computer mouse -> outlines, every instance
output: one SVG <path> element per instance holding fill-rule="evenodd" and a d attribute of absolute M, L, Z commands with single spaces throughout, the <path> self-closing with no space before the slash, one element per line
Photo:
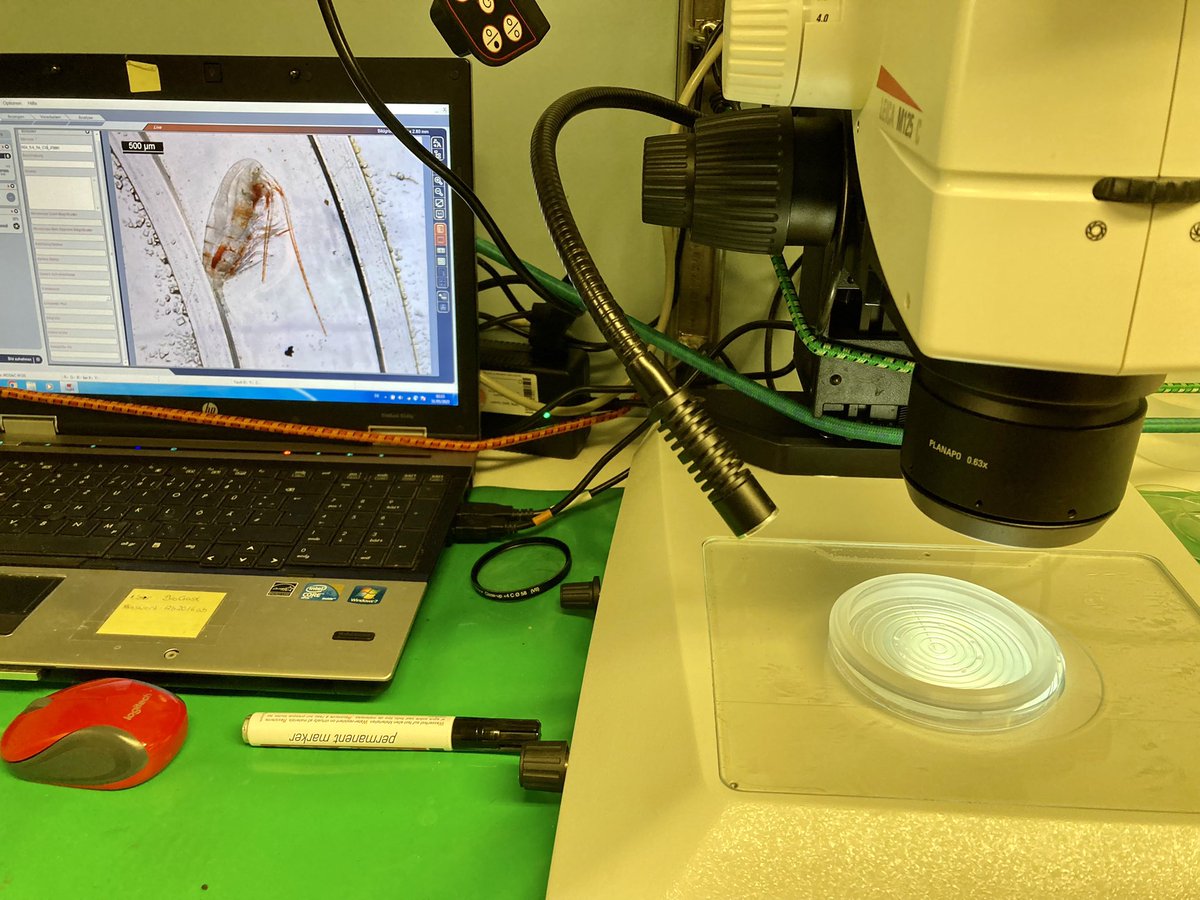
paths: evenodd
<path fill-rule="evenodd" d="M 105 678 L 78 684 L 34 701 L 12 721 L 0 739 L 0 755 L 11 773 L 22 779 L 51 784 L 101 790 L 117 790 L 140 784 L 161 771 L 179 751 L 188 731 L 186 706 L 175 694 L 143 682 L 125 678 Z"/>

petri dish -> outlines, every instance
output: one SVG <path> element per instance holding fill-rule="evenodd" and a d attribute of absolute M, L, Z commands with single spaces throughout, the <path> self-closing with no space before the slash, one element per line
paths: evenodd
<path fill-rule="evenodd" d="M 940 575 L 907 573 L 879 576 L 859 584 L 839 596 L 829 616 L 829 654 L 842 679 L 869 700 L 906 719 L 935 728 L 960 732 L 997 732 L 1029 723 L 1049 710 L 1065 686 L 1065 661 L 1057 640 L 1036 618 L 1006 597 L 969 581 Z"/>

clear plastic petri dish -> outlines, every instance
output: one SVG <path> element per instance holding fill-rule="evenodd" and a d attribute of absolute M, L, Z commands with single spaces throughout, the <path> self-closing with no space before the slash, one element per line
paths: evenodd
<path fill-rule="evenodd" d="M 846 682 L 873 702 L 908 720 L 941 729 L 963 732 L 995 732 L 1024 725 L 1048 711 L 1065 686 L 1065 661 L 1057 640 L 1036 618 L 1004 596 L 968 581 L 940 575 L 905 573 L 872 578 L 846 591 L 835 603 L 829 617 L 829 651 L 834 665 Z"/>

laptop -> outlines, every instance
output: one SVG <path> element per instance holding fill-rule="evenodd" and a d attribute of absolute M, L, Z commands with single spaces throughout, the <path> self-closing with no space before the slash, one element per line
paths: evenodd
<path fill-rule="evenodd" d="M 0 679 L 64 681 L 122 673 L 177 686 L 370 693 L 388 684 L 472 468 L 470 454 L 307 438 L 300 425 L 466 440 L 479 436 L 472 218 L 446 185 L 391 136 L 359 98 L 336 59 L 2 55 L 0 64 L 0 374 L 0 518 Z M 362 61 L 387 104 L 431 152 L 470 182 L 472 158 L 469 66 L 458 59 Z M 200 412 L 292 424 L 283 434 L 212 427 Z M 182 421 L 132 416 L 130 404 L 187 411 Z M 50 406 L 21 391 L 88 404 Z"/>

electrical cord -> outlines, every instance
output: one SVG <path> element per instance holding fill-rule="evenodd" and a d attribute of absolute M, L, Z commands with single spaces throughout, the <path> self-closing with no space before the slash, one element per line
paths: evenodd
<path fill-rule="evenodd" d="M 414 137 L 389 109 L 367 77 L 350 47 L 337 16 L 332 0 L 316 0 L 329 36 L 347 74 L 359 94 L 381 121 L 408 150 L 430 169 L 443 179 L 468 206 L 484 229 L 493 239 L 504 257 L 504 261 L 539 297 L 558 308 L 575 316 L 579 314 L 578 310 L 544 287 L 529 271 L 481 200 L 461 177 L 439 160 Z"/>
<path fill-rule="evenodd" d="M 430 450 L 477 453 L 488 449 L 502 449 L 522 443 L 569 432 L 625 415 L 631 408 L 623 407 L 523 432 L 476 440 L 431 437 L 262 419 L 109 400 L 82 395 L 49 393 L 0 386 L 0 398 L 97 411 L 112 414 L 129 415 L 188 424 L 285 435 L 294 439 L 300 438 L 372 445 L 385 445 Z"/>
<path fill-rule="evenodd" d="M 507 331 L 528 341 L 530 337 L 530 331 L 516 327 L 511 322 L 529 319 L 527 313 L 511 313 L 498 316 L 480 311 L 476 315 L 485 321 L 477 330 L 482 331 L 497 328 Z M 566 335 L 564 343 L 569 347 L 588 353 L 610 352 L 611 348 L 606 344 L 595 342 L 588 342 Z M 632 392 L 632 385 L 628 388 Z"/>
<path fill-rule="evenodd" d="M 728 369 L 718 366 L 698 352 L 678 342 L 631 316 L 625 316 L 628 326 L 639 338 L 654 346 L 665 350 L 673 357 L 695 368 L 699 368 L 703 373 L 787 417 L 820 431 L 851 439 L 899 446 L 902 438 L 901 428 L 817 416 L 800 404 Z M 527 267 L 550 290 L 560 291 L 563 299 L 583 304 L 581 297 L 574 289 L 533 265 L 526 263 Z M 507 265 L 498 248 L 482 238 L 476 238 L 476 248 L 478 252 L 499 263 Z"/>
<path fill-rule="evenodd" d="M 712 32 L 709 34 L 704 47 L 704 52 L 707 53 L 718 39 L 723 38 L 724 20 L 718 22 Z M 711 66 L 714 81 L 718 89 L 723 89 L 721 71 L 721 67 L 715 63 Z"/>
<path fill-rule="evenodd" d="M 490 290 L 517 285 L 524 285 L 524 281 L 519 276 L 511 275 L 495 278 L 489 278 L 481 280 L 477 284 L 477 293 L 482 293 Z"/>
<path fill-rule="evenodd" d="M 764 336 L 763 355 L 763 370 L 767 373 L 764 378 L 767 388 L 776 389 L 775 377 L 782 377 L 771 374 L 773 370 L 773 330 L 768 330 Z M 770 320 L 777 320 L 780 306 L 783 300 L 783 289 L 781 284 L 776 287 L 769 306 L 766 318 Z M 788 267 L 788 280 L 794 284 L 795 275 L 803 265 L 803 253 Z M 789 365 L 791 369 L 795 368 L 794 353 L 793 358 Z"/>
<path fill-rule="evenodd" d="M 627 320 L 631 329 L 646 342 L 667 351 L 670 355 L 786 417 L 822 432 L 849 439 L 899 446 L 903 433 L 901 428 L 815 415 L 799 403 L 735 372 L 717 365 L 696 351 L 651 328 L 630 315 Z M 1143 428 L 1144 432 L 1200 433 L 1200 418 L 1148 418 Z M 498 249 L 485 240 L 476 238 L 477 251 L 504 265 Z M 1164 384 L 1165 392 L 1200 393 L 1200 383 Z M 527 264 L 536 277 L 544 279 L 549 289 L 556 289 L 556 279 L 534 266 Z M 562 285 L 564 299 L 583 302 L 568 286 Z"/>
<path fill-rule="evenodd" d="M 640 437 L 654 424 L 653 419 L 646 418 L 627 433 L 603 454 L 577 484 L 561 499 L 546 510 L 533 517 L 533 524 L 539 525 L 560 514 L 578 503 L 585 502 L 600 491 L 588 491 L 587 488 L 591 481 L 618 455 L 629 445 Z"/>
<path fill-rule="evenodd" d="M 673 447 L 731 530 L 738 535 L 751 534 L 775 516 L 775 506 L 696 400 L 677 388 L 663 364 L 649 351 L 643 337 L 632 325 L 614 299 L 589 252 L 571 212 L 557 163 L 557 140 L 565 124 L 580 113 L 598 108 L 636 110 L 689 126 L 698 117 L 694 110 L 657 95 L 623 88 L 590 88 L 572 92 L 554 103 L 539 118 L 531 139 L 531 164 L 538 197 L 550 234 L 579 297 L 665 432 L 671 436 Z"/>
<path fill-rule="evenodd" d="M 472 503 L 461 504 L 451 527 L 451 539 L 460 542 L 482 542 L 495 540 L 539 526 L 572 507 L 587 501 L 624 480 L 629 474 L 628 468 L 590 490 L 588 486 L 606 465 L 649 428 L 654 422 L 650 419 L 644 419 L 606 451 L 568 494 L 545 510 L 516 509 L 498 504 Z"/>
<path fill-rule="evenodd" d="M 821 340 L 812 332 L 803 316 L 792 280 L 793 270 L 785 265 L 784 257 L 776 255 L 771 257 L 782 295 L 787 303 L 798 335 L 808 350 L 818 356 L 825 356 L 906 373 L 912 372 L 914 365 L 912 361 Z M 1200 383 L 1188 382 L 1165 383 L 1158 388 L 1157 393 L 1200 393 Z M 771 309 L 776 310 L 777 304 L 773 301 Z"/>
<path fill-rule="evenodd" d="M 630 473 L 630 469 L 626 468 L 599 485 L 589 490 L 593 497 L 612 487 L 613 487 L 627 479 Z"/>
<path fill-rule="evenodd" d="M 491 277 L 492 285 L 501 289 L 503 293 L 515 311 L 524 313 L 529 311 L 521 303 L 509 286 L 513 282 L 504 276 L 487 260 L 477 256 L 476 261 L 477 266 L 481 268 Z M 481 281 L 477 286 L 477 293 L 487 289 Z M 518 283 L 524 283 L 519 276 L 511 276 Z"/>
<path fill-rule="evenodd" d="M 741 373 L 746 377 L 758 381 L 760 380 L 765 382 L 769 377 L 772 380 L 784 377 L 794 371 L 796 367 L 794 360 L 788 362 L 785 366 L 769 371 L 754 371 Z"/>
<path fill-rule="evenodd" d="M 624 480 L 629 474 L 628 468 L 597 486 L 587 489 L 590 483 L 611 460 L 642 435 L 653 423 L 651 419 L 646 419 L 633 428 L 602 456 L 567 495 L 543 513 L 536 515 L 532 522 L 540 524 L 576 505 L 585 502 Z M 752 322 L 734 329 L 707 352 L 711 356 L 720 352 L 723 346 L 764 325 L 790 329 L 790 322 Z M 684 389 L 689 388 L 699 373 L 694 370 L 680 387 Z"/>
<path fill-rule="evenodd" d="M 490 314 L 479 312 L 478 317 L 483 320 L 478 327 L 479 333 L 496 327 L 520 337 L 524 340 L 528 340 L 529 332 L 512 324 L 516 320 L 525 318 L 524 314 L 511 313 L 504 316 L 494 316 Z M 511 321 L 495 321 L 511 315 Z"/>
<path fill-rule="evenodd" d="M 528 416 L 520 420 L 508 433 L 522 433 L 543 423 L 545 419 L 551 416 L 551 410 L 564 404 L 569 400 L 580 394 L 594 394 L 599 393 L 611 395 L 623 395 L 632 394 L 634 389 L 629 385 L 580 385 L 572 388 L 535 410 Z M 631 401 L 622 403 L 623 406 L 635 406 L 636 404 Z"/>
<path fill-rule="evenodd" d="M 485 320 L 480 323 L 478 330 L 481 332 L 495 328 L 504 327 L 515 321 L 528 321 L 528 312 L 520 311 L 497 315 L 481 312 L 477 314 L 480 319 Z M 527 333 L 514 328 L 507 329 L 527 337 Z"/>
<path fill-rule="evenodd" d="M 769 334 L 776 330 L 793 331 L 794 327 L 791 322 L 780 320 L 763 319 L 750 321 L 736 327 L 720 339 L 714 346 L 710 355 L 724 354 L 724 350 L 739 338 L 756 331 L 765 331 Z M 770 374 L 776 377 L 781 377 L 794 367 L 794 362 L 777 371 L 757 373 L 743 373 L 745 377 L 758 379 Z"/>
<path fill-rule="evenodd" d="M 820 340 L 812 331 L 805 320 L 786 264 L 782 256 L 776 255 L 770 258 L 797 334 L 808 350 L 816 356 L 839 359 L 910 374 L 914 368 L 913 361 Z"/>
<path fill-rule="evenodd" d="M 567 406 L 559 405 L 545 406 L 510 389 L 494 379 L 481 372 L 480 377 L 481 384 L 489 390 L 526 409 L 555 416 L 573 416 L 591 413 L 612 402 L 612 398 L 607 396 L 596 398 L 581 404 Z M 626 393 L 633 391 L 629 385 L 622 390 Z"/>

